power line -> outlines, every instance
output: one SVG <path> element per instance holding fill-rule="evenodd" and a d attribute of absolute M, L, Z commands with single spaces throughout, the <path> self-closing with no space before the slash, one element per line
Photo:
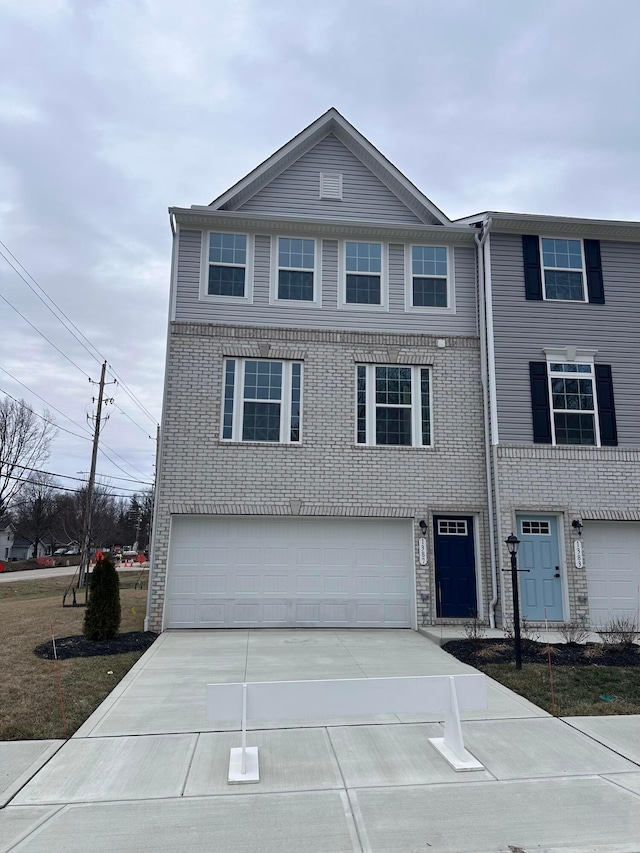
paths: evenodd
<path fill-rule="evenodd" d="M 0 298 L 11 308 L 35 331 L 74 367 L 80 371 L 85 376 L 89 375 L 80 367 L 63 351 L 54 343 L 41 331 L 17 308 L 2 294 L 0 294 Z"/>
<path fill-rule="evenodd" d="M 112 365 L 108 366 L 109 373 L 116 381 L 118 384 L 145 415 L 155 424 L 157 424 L 157 420 L 135 396 L 130 390 L 124 381 L 115 370 Z"/>
<path fill-rule="evenodd" d="M 57 304 L 46 292 L 37 281 L 5 244 L 0 239 L 0 246 L 2 246 L 15 262 L 34 283 L 40 292 L 45 296 L 47 301 L 40 296 L 30 283 L 0 250 L 0 255 L 36 296 L 42 303 L 87 352 L 90 356 L 98 361 L 105 360 L 96 348 Z M 69 327 L 67 323 L 74 328 L 83 339 L 96 351 L 92 353 L 83 342 L 74 333 Z M 55 306 L 57 313 L 50 307 L 49 302 Z M 62 315 L 65 319 L 64 321 L 59 315 Z"/>
<path fill-rule="evenodd" d="M 84 428 L 63 412 L 51 404 L 4 368 L 0 365 L 0 369 L 28 391 L 42 401 L 44 404 L 60 414 L 80 429 Z M 117 452 L 103 442 L 104 445 L 108 450 L 119 458 L 127 465 L 135 470 L 143 476 L 147 476 L 144 472 L 128 461 Z M 101 448 L 99 450 L 117 469 L 126 474 L 131 473 L 124 469 L 117 463 Z M 87 436 L 79 436 L 90 441 L 92 440 Z"/>
<path fill-rule="evenodd" d="M 85 429 L 83 427 L 63 412 L 51 404 L 21 381 L 14 376 L 7 370 L 0 365 L 0 369 L 16 382 L 40 400 L 47 406 L 55 411 L 64 417 L 80 429 Z"/>
<path fill-rule="evenodd" d="M 58 486 L 47 483 L 45 487 L 69 493 L 83 493 L 87 490 L 80 488 L 69 488 L 62 486 Z M 33 484 L 33 481 L 28 478 L 10 475 L 6 475 L 7 478 L 20 482 Z M 116 497 L 130 499 L 132 494 L 125 494 L 109 493 L 109 497 Z"/>
<path fill-rule="evenodd" d="M 121 408 L 118 404 L 114 402 L 114 406 L 126 417 L 139 429 L 149 438 L 153 440 L 152 436 L 148 435 L 148 432 L 142 427 Z"/>
<path fill-rule="evenodd" d="M 97 477 L 104 477 L 112 479 L 130 482 L 137 483 L 144 485 L 154 486 L 154 484 L 148 481 L 142 481 L 134 479 L 127 477 L 120 477 L 113 475 L 109 475 L 97 473 L 96 474 Z M 86 473 L 81 471 L 80 474 Z"/>
<path fill-rule="evenodd" d="M 37 468 L 16 463 L 12 463 L 7 460 L 0 460 L 0 465 L 5 464 L 12 465 L 12 467 L 37 473 L 81 482 L 87 482 L 84 478 L 61 474 L 56 472 L 47 471 Z M 132 489 L 120 486 L 119 488 L 124 491 L 137 492 L 141 490 Z M 109 477 L 109 475 L 97 475 L 95 476 Z M 144 485 L 153 485 L 150 483 L 144 483 Z M 142 482 L 140 481 L 130 481 L 133 482 Z M 123 479 L 121 478 L 113 478 L 116 479 Z"/>
<path fill-rule="evenodd" d="M 50 312 L 88 353 L 93 358 L 99 361 L 109 361 L 57 304 L 19 260 L 11 251 L 5 243 L 0 240 L 0 244 L 17 265 L 31 280 L 46 299 L 45 301 L 15 265 L 0 250 L 0 255 Z M 143 413 L 155 424 L 157 420 L 135 396 L 130 390 L 127 385 L 111 365 L 109 365 L 111 375 L 116 379 L 123 389 Z M 51 304 L 55 307 L 55 311 L 51 308 Z M 88 348 L 86 344 L 90 346 L 93 352 Z"/>
<path fill-rule="evenodd" d="M 41 415 L 33 409 L 29 409 L 33 414 L 45 422 L 66 433 L 76 437 L 87 441 L 91 441 L 90 437 L 76 433 L 61 426 L 56 422 Z M 14 401 L 19 404 L 23 404 L 24 402 L 14 397 L 3 389 L 0 387 L 0 392 Z"/>

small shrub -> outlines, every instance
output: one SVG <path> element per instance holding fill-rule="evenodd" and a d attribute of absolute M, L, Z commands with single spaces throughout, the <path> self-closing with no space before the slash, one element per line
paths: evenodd
<path fill-rule="evenodd" d="M 566 622 L 557 627 L 558 632 L 561 636 L 564 642 L 569 645 L 575 645 L 583 643 L 589 638 L 589 632 L 582 623 L 574 622 Z"/>
<path fill-rule="evenodd" d="M 463 627 L 464 629 L 465 637 L 472 642 L 476 642 L 486 637 L 486 626 L 477 617 L 466 622 Z"/>
<path fill-rule="evenodd" d="M 617 616 L 607 621 L 597 632 L 605 646 L 611 647 L 626 648 L 630 648 L 640 636 L 635 618 L 622 616 Z"/>
<path fill-rule="evenodd" d="M 540 634 L 538 630 L 532 627 L 528 620 L 524 617 L 521 617 L 520 622 L 520 633 L 522 641 L 538 642 L 540 639 Z M 514 640 L 514 625 L 513 620 L 505 620 L 503 627 L 503 632 L 506 639 L 510 640 Z"/>
<path fill-rule="evenodd" d="M 109 556 L 98 560 L 90 577 L 89 596 L 85 614 L 83 632 L 86 639 L 94 641 L 105 641 L 113 638 L 118 631 L 121 619 L 121 609 L 119 587 L 119 579 L 113 559 Z"/>

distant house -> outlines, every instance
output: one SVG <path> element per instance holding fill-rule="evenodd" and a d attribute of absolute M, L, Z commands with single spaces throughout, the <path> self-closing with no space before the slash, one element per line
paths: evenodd
<path fill-rule="evenodd" d="M 52 550 L 55 544 L 50 537 L 44 537 L 44 539 L 38 542 L 37 549 L 28 539 L 15 535 L 11 530 L 12 540 L 11 546 L 7 548 L 5 559 L 14 561 L 30 559 L 36 557 L 48 556 L 52 554 Z M 3 542 L 0 531 L 0 543 Z"/>
<path fill-rule="evenodd" d="M 5 518 L 4 520 L 0 519 L 0 560 L 8 561 L 11 557 L 11 554 L 14 537 L 13 530 L 10 523 Z"/>

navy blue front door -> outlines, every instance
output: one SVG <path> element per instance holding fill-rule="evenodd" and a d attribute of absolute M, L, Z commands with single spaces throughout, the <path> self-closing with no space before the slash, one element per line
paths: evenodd
<path fill-rule="evenodd" d="M 473 527 L 473 517 L 434 516 L 435 572 L 437 604 L 437 616 L 445 618 L 472 618 L 477 616 L 475 561 Z"/>

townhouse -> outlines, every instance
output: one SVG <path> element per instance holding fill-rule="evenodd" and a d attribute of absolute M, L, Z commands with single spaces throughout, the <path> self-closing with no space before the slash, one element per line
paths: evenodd
<path fill-rule="evenodd" d="M 630 343 L 640 240 L 634 225 L 486 214 L 452 222 L 333 108 L 211 204 L 170 209 L 173 243 L 167 360 L 147 624 L 150 629 L 295 626 L 409 628 L 476 617 L 494 624 L 509 616 L 504 539 L 513 529 L 521 540 L 523 610 L 530 621 L 592 620 L 614 612 L 619 585 L 603 594 L 602 577 L 613 578 L 621 536 L 637 537 L 640 517 L 631 504 L 638 493 L 634 353 Z M 640 579 L 637 555 L 625 583 Z"/>

